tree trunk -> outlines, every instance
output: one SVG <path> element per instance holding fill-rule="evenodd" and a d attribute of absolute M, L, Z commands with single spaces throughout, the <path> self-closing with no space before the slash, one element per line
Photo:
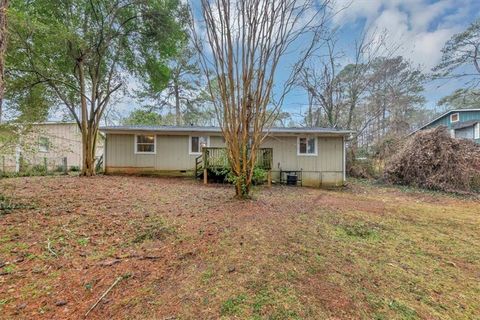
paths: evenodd
<path fill-rule="evenodd" d="M 236 198 L 241 199 L 246 199 L 250 198 L 250 196 L 251 182 L 248 182 L 248 179 L 245 178 L 247 173 L 243 173 L 239 176 L 238 176 L 235 184 L 236 194 Z"/>
<path fill-rule="evenodd" d="M 236 197 L 239 198 L 244 198 L 243 183 L 241 179 L 241 177 L 237 177 L 237 180 L 235 185 L 236 193 Z"/>
<path fill-rule="evenodd" d="M 356 107 L 357 101 L 357 95 L 358 94 L 354 93 L 352 95 L 351 93 L 351 98 L 349 110 L 347 124 L 346 129 L 351 129 L 353 118 L 353 114 Z"/>
<path fill-rule="evenodd" d="M 7 43 L 7 18 L 6 13 L 8 6 L 8 0 L 0 0 L 0 124 L 2 123 L 3 109 L 3 102 L 5 86 L 4 81 L 4 74 L 5 54 Z"/>
<path fill-rule="evenodd" d="M 87 132 L 86 139 L 83 143 L 84 148 L 85 152 L 83 154 L 83 165 L 81 175 L 84 176 L 91 176 L 95 175 L 95 145 L 93 135 L 93 130 L 90 129 L 92 128 L 87 128 Z"/>
<path fill-rule="evenodd" d="M 180 100 L 179 86 L 177 81 L 174 81 L 175 100 L 175 121 L 177 126 L 181 125 L 182 119 L 181 119 Z"/>
<path fill-rule="evenodd" d="M 81 128 L 80 126 L 82 137 L 82 150 L 83 164 L 81 172 L 81 176 L 91 176 L 95 175 L 94 160 L 94 155 L 95 151 L 91 149 L 93 148 L 94 142 L 93 135 L 94 131 L 91 125 L 89 125 L 88 117 L 87 102 L 86 96 L 84 67 L 82 58 L 77 59 L 78 74 L 78 78 L 80 86 L 81 104 Z"/>

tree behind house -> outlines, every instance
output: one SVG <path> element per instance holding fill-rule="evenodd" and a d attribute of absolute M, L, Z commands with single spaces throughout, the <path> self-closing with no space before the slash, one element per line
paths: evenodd
<path fill-rule="evenodd" d="M 187 40 L 181 47 L 176 55 L 168 63 L 170 70 L 170 79 L 166 87 L 160 91 L 155 91 L 148 87 L 145 97 L 154 101 L 149 110 L 164 114 L 166 112 L 175 114 L 175 120 L 174 124 L 178 126 L 187 123 L 183 116 L 197 107 L 197 105 L 200 109 L 201 99 L 199 99 L 201 90 L 200 71 L 197 60 L 195 62 L 196 54 L 194 48 L 190 47 Z"/>
<path fill-rule="evenodd" d="M 307 90 L 311 98 L 311 102 L 308 111 L 305 115 L 305 123 L 316 126 L 337 127 L 355 131 L 350 144 L 351 148 L 367 146 L 380 142 L 389 135 L 402 136 L 410 132 L 418 123 L 425 120 L 423 89 L 425 77 L 421 72 L 402 57 L 370 56 L 366 59 L 361 57 L 361 51 L 366 50 L 363 46 L 370 42 L 362 42 L 356 52 L 355 62 L 342 67 L 339 62 L 339 58 L 344 56 L 334 50 L 334 42 L 327 40 L 327 53 L 321 61 L 314 60 L 315 66 L 303 69 L 300 85 Z"/>

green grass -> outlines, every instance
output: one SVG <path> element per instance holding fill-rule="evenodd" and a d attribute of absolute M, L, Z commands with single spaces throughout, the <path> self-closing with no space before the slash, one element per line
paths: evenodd
<path fill-rule="evenodd" d="M 390 309 L 394 310 L 401 319 L 408 320 L 414 320 L 419 318 L 418 315 L 415 310 L 396 300 L 392 300 L 388 305 Z"/>
<path fill-rule="evenodd" d="M 162 217 L 156 216 L 148 216 L 145 220 L 141 221 L 137 221 L 132 223 L 133 227 L 136 229 L 134 238 L 131 242 L 138 244 L 142 243 L 146 241 L 165 240 L 167 236 L 173 235 L 177 232 L 174 227 L 168 225 Z"/>
<path fill-rule="evenodd" d="M 361 222 L 357 222 L 357 223 L 342 225 L 337 228 L 337 232 L 339 237 L 352 239 L 355 240 L 364 240 L 375 241 L 380 239 L 380 228 L 377 226 L 367 224 Z"/>
<path fill-rule="evenodd" d="M 8 265 L 7 265 L 2 268 L 2 271 L 5 273 L 10 274 L 8 273 L 13 273 L 16 269 L 16 265 L 12 264 Z"/>
<path fill-rule="evenodd" d="M 239 295 L 228 299 L 221 305 L 220 314 L 223 316 L 230 316 L 239 314 L 241 312 L 245 302 L 247 298 L 245 294 L 241 294 Z"/>
<path fill-rule="evenodd" d="M 90 241 L 90 238 L 86 237 L 82 238 L 81 238 L 77 240 L 78 244 L 82 246 L 87 246 Z"/>

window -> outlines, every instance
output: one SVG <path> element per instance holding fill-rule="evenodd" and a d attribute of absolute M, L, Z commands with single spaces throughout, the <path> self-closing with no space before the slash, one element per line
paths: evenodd
<path fill-rule="evenodd" d="M 189 153 L 192 154 L 198 154 L 202 153 L 202 148 L 204 147 L 208 147 L 209 145 L 209 137 L 207 136 L 191 136 L 190 139 Z"/>
<path fill-rule="evenodd" d="M 136 135 L 135 138 L 135 153 L 142 154 L 155 154 L 156 135 Z"/>
<path fill-rule="evenodd" d="M 459 120 L 459 113 L 454 113 L 450 115 L 450 122 L 458 122 Z"/>
<path fill-rule="evenodd" d="M 39 152 L 47 153 L 49 150 L 49 144 L 50 146 L 49 139 L 46 137 L 40 137 L 39 140 Z"/>
<path fill-rule="evenodd" d="M 297 151 L 298 155 L 317 155 L 317 139 L 314 137 L 299 137 L 298 140 L 298 147 Z"/>

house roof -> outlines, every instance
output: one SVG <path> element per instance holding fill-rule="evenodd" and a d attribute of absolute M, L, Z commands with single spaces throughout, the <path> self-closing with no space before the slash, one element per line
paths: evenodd
<path fill-rule="evenodd" d="M 68 124 L 78 124 L 74 121 L 45 121 L 41 122 L 34 122 L 31 124 L 36 125 L 51 125 Z"/>
<path fill-rule="evenodd" d="M 480 111 L 479 107 L 474 109 L 455 109 L 447 111 L 440 115 L 435 118 L 429 122 L 420 127 L 412 132 L 412 134 L 418 131 L 423 129 L 434 122 L 452 113 L 463 112 L 476 112 Z"/>
<path fill-rule="evenodd" d="M 480 120 L 469 120 L 471 121 L 466 121 L 458 123 L 456 123 L 452 126 L 454 130 L 459 129 L 470 127 L 475 125 L 480 122 Z"/>
<path fill-rule="evenodd" d="M 208 133 L 221 133 L 221 128 L 212 126 L 152 126 L 133 125 L 129 126 L 113 126 L 101 127 L 100 131 L 107 133 L 137 132 L 158 132 L 181 133 L 203 132 Z M 353 133 L 353 131 L 333 128 L 309 127 L 293 127 L 289 128 L 274 128 L 266 129 L 265 132 L 276 134 L 283 134 L 281 133 L 290 134 L 323 134 L 346 135 Z"/>

